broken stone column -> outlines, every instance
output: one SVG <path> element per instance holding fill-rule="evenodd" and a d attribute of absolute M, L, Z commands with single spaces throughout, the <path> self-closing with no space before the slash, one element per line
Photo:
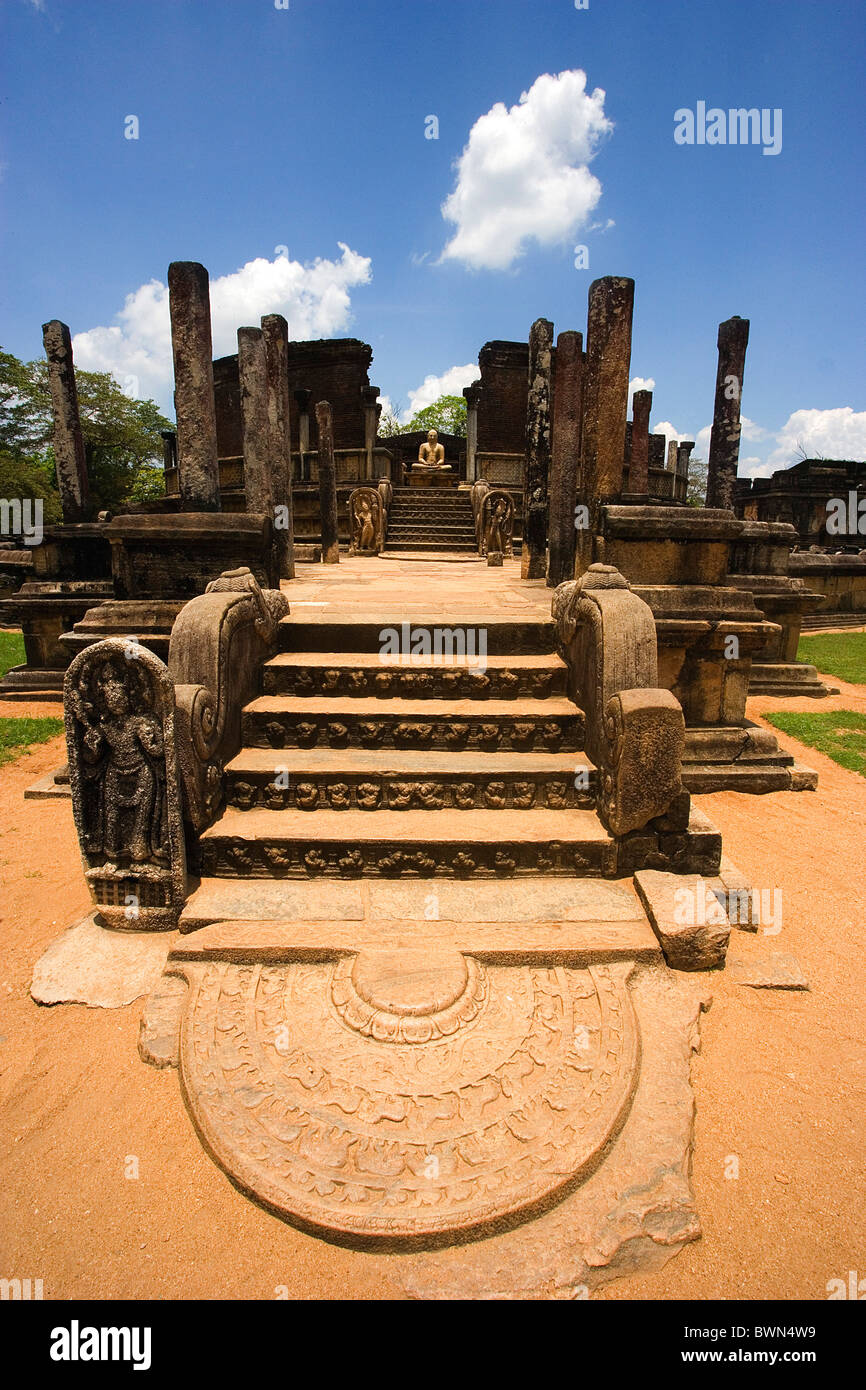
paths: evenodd
<path fill-rule="evenodd" d="M 667 462 L 666 467 L 669 472 L 676 475 L 677 471 L 678 445 L 676 440 L 672 438 L 668 441 L 667 452 Z"/>
<path fill-rule="evenodd" d="M 526 429 L 526 458 L 524 468 L 524 531 L 522 551 L 521 574 L 524 579 L 545 579 L 546 569 L 547 514 L 551 442 L 551 377 L 553 324 L 545 319 L 539 319 L 532 325 L 529 338 L 529 362 Z"/>
<path fill-rule="evenodd" d="M 56 473 L 64 523 L 77 523 L 86 520 L 89 503 L 89 489 L 85 450 L 81 428 L 70 331 L 64 323 L 54 320 L 43 325 L 43 342 L 48 365 L 48 374 L 54 423 L 53 440 Z"/>
<path fill-rule="evenodd" d="M 695 446 L 695 441 L 681 441 L 677 447 L 676 471 L 677 473 L 676 494 L 679 501 L 687 501 L 690 455 Z"/>
<path fill-rule="evenodd" d="M 168 268 L 168 282 L 174 368 L 178 447 L 178 485 L 182 509 L 186 511 L 220 511 L 219 480 L 208 272 L 203 265 L 192 262 L 174 262 Z"/>
<path fill-rule="evenodd" d="M 630 469 L 629 476 L 629 490 L 631 494 L 646 495 L 649 491 L 648 467 L 649 463 L 649 427 L 653 396 L 652 392 L 648 390 L 634 391 L 633 397 Z"/>
<path fill-rule="evenodd" d="M 270 459 L 271 445 L 270 424 L 268 414 L 268 386 L 266 354 L 262 330 L 252 327 L 240 327 L 237 332 L 241 414 L 243 435 L 244 485 L 247 512 L 266 515 L 273 520 L 273 500 Z"/>
<path fill-rule="evenodd" d="M 623 277 L 605 277 L 591 284 L 589 295 L 582 461 L 581 494 L 593 514 L 600 503 L 617 500 L 621 493 L 628 403 L 628 389 L 634 297 L 634 281 Z"/>
<path fill-rule="evenodd" d="M 330 403 L 321 400 L 316 406 L 316 416 L 318 432 L 318 463 L 322 542 L 322 561 L 327 564 L 339 563 L 338 525 L 335 463 L 334 454 L 332 413 Z"/>
<path fill-rule="evenodd" d="M 575 512 L 582 412 L 584 363 L 581 333 L 568 331 L 558 334 L 554 378 L 550 482 L 549 551 L 546 586 L 553 587 L 573 578 L 575 546 Z"/>
<path fill-rule="evenodd" d="M 373 456 L 377 437 L 378 424 L 381 408 L 378 403 L 379 388 L 375 386 L 362 388 L 362 396 L 364 404 L 365 452 L 365 468 L 364 477 L 369 480 L 373 478 L 374 470 Z"/>
<path fill-rule="evenodd" d="M 737 473 L 741 426 L 740 414 L 745 360 L 750 324 L 748 320 L 736 316 L 720 324 L 718 332 L 718 362 L 713 423 L 710 441 L 706 507 L 732 509 Z"/>
<path fill-rule="evenodd" d="M 296 389 L 293 393 L 298 413 L 299 449 L 299 481 L 307 481 L 308 477 L 304 457 L 310 453 L 310 407 L 311 393 L 310 389 Z"/>
<path fill-rule="evenodd" d="M 288 325 L 283 315 L 271 314 L 261 318 L 267 369 L 267 406 L 271 443 L 271 481 L 274 510 L 274 523 L 280 578 L 291 579 L 295 577 L 289 387 L 288 380 Z"/>
<path fill-rule="evenodd" d="M 467 411 L 466 482 L 470 484 L 476 482 L 477 460 L 478 426 L 478 404 L 481 392 L 481 383 L 478 381 L 463 389 Z"/>

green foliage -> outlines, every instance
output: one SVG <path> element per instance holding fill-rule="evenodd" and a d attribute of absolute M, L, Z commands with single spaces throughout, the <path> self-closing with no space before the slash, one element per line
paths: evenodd
<path fill-rule="evenodd" d="M 4 676 L 10 667 L 23 663 L 25 659 L 25 652 L 23 636 L 21 632 L 15 631 L 0 631 L 0 677 Z"/>
<path fill-rule="evenodd" d="M 140 401 L 126 395 L 110 373 L 75 372 L 93 512 L 103 509 L 115 511 L 130 503 L 150 500 L 163 494 L 161 430 L 172 426 L 152 400 Z M 52 436 L 53 425 L 47 365 L 44 359 L 26 363 L 0 349 L 0 496 L 43 497 L 46 522 L 60 519 L 59 500 L 55 481 Z"/>
<path fill-rule="evenodd" d="M 403 426 L 400 432 L 428 431 L 434 429 L 457 436 L 465 437 L 467 430 L 467 415 L 466 400 L 461 396 L 443 395 L 429 406 L 416 413 L 408 424 Z"/>
<path fill-rule="evenodd" d="M 0 766 L 12 761 L 29 750 L 30 745 L 45 742 L 63 732 L 64 719 L 52 717 L 14 717 L 12 718 L 0 718 Z"/>
<path fill-rule="evenodd" d="M 698 457 L 690 457 L 687 479 L 687 501 L 689 505 L 696 507 L 704 507 L 706 499 L 708 466 L 706 461 Z"/>
<path fill-rule="evenodd" d="M 408 427 L 400 423 L 399 417 L 402 412 L 402 407 L 400 403 L 395 403 L 391 410 L 383 409 L 378 425 L 377 436 L 381 438 L 388 438 L 397 436 L 406 431 Z"/>
<path fill-rule="evenodd" d="M 763 715 L 765 719 L 775 727 L 827 756 L 841 766 L 866 778 L 866 713 L 843 710 L 811 714 L 782 712 Z"/>
<path fill-rule="evenodd" d="M 822 673 L 834 676 L 854 684 L 866 684 L 866 633 L 848 632 L 807 635 L 801 637 L 797 653 L 798 659 L 813 665 Z"/>

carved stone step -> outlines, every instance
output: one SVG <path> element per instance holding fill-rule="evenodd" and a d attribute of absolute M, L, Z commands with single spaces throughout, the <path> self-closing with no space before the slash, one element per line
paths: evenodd
<path fill-rule="evenodd" d="M 380 750 L 348 749 L 283 750 L 246 748 L 226 768 L 227 803 L 239 809 L 359 810 L 370 811 L 450 808 L 462 812 L 475 809 L 508 810 L 594 808 L 597 771 L 582 754 L 482 753 L 458 755 L 427 751 L 394 752 L 384 757 Z"/>
<path fill-rule="evenodd" d="M 230 807 L 200 838 L 201 871 L 204 876 L 316 878 L 388 877 L 505 878 L 533 875 L 580 877 L 614 877 L 617 869 L 617 849 L 593 811 L 573 809 L 565 811 L 537 810 L 507 815 L 490 811 L 467 811 L 458 817 L 451 811 L 380 811 L 372 816 L 359 811 L 322 811 L 313 818 L 301 811 L 239 810 Z"/>
<path fill-rule="evenodd" d="M 624 957 L 661 960 L 661 950 L 630 880 L 540 878 L 503 882 L 487 879 L 474 881 L 470 895 L 462 882 L 439 878 L 434 884 L 416 879 L 355 881 L 347 880 L 250 880 L 205 878 L 186 903 L 179 926 L 184 935 L 174 948 L 173 959 L 200 959 L 219 953 L 225 958 L 273 961 L 309 953 L 311 949 L 356 952 L 360 947 L 397 949 L 418 944 L 419 937 L 433 950 L 445 946 L 499 961 L 513 954 L 523 961 L 535 958 L 542 964 L 581 965 Z"/>
<path fill-rule="evenodd" d="M 487 656 L 485 671 L 476 670 L 476 663 L 458 655 L 451 659 L 417 656 L 406 662 L 374 653 L 337 654 L 312 652 L 281 653 L 266 663 L 263 670 L 263 693 L 301 696 L 334 695 L 417 698 L 514 699 L 520 697 L 540 699 L 565 693 L 567 670 L 560 658 L 553 653 L 525 657 L 505 655 Z"/>
<path fill-rule="evenodd" d="M 406 627 L 391 615 L 374 609 L 337 620 L 323 615 L 321 609 L 297 605 L 290 616 L 280 622 L 277 637 L 278 650 L 285 652 L 302 650 L 329 653 L 380 653 L 383 643 L 382 631 L 408 632 L 408 639 L 403 643 L 411 649 L 410 638 L 421 631 L 434 634 L 460 633 L 464 641 L 464 651 L 479 653 L 484 641 L 488 658 L 501 654 L 548 654 L 554 652 L 555 632 L 550 619 L 489 616 L 468 603 L 465 607 L 454 602 L 446 625 L 440 615 L 429 617 L 422 611 L 414 616 Z"/>
<path fill-rule="evenodd" d="M 243 712 L 242 743 L 251 747 L 288 747 L 437 748 L 457 753 L 466 750 L 533 752 L 577 752 L 584 747 L 584 716 L 569 700 L 559 697 L 541 701 L 454 701 L 444 714 L 441 702 L 434 700 L 331 699 L 315 697 L 259 696 Z"/>

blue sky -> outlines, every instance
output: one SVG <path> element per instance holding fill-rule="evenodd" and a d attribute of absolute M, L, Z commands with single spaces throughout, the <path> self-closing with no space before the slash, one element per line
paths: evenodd
<path fill-rule="evenodd" d="M 718 321 L 737 313 L 752 320 L 742 411 L 747 418 L 740 472 L 793 462 L 798 441 L 824 456 L 866 457 L 864 382 L 864 20 L 862 0 L 591 0 L 584 11 L 568 0 L 298 0 L 279 10 L 271 0 L 0 0 L 1 342 L 21 357 L 41 354 L 41 322 L 59 316 L 72 327 L 79 366 L 113 369 L 126 388 L 171 404 L 164 280 L 171 259 L 199 259 L 212 274 L 215 352 L 234 351 L 234 330 L 269 311 L 285 312 L 296 337 L 358 335 L 374 347 L 372 380 L 393 403 L 421 405 L 440 384 L 459 390 L 485 339 L 524 339 L 535 317 L 550 317 L 558 331 L 585 327 L 587 286 L 600 274 L 630 275 L 637 283 L 632 376 L 655 382 L 654 420 L 704 444 L 712 410 Z M 782 152 L 766 156 L 760 145 L 679 145 L 674 141 L 675 111 L 706 107 L 782 109 Z M 588 247 L 589 269 L 575 269 L 574 246 Z M 125 139 L 129 115 L 138 118 L 138 139 Z M 434 114 L 439 139 L 424 137 Z"/>

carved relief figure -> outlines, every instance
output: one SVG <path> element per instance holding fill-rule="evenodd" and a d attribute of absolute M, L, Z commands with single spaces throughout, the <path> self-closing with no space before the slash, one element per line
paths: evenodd
<path fill-rule="evenodd" d="M 481 520 L 480 537 L 482 554 L 493 554 L 498 552 L 504 555 L 511 555 L 513 551 L 512 541 L 514 521 L 514 503 L 509 493 L 501 490 L 493 490 L 484 495 L 481 508 Z"/>
<path fill-rule="evenodd" d="M 88 790 L 85 811 L 87 852 L 116 864 L 121 861 L 136 865 L 153 862 L 168 863 L 167 805 L 163 757 L 164 746 L 160 719 L 151 711 L 149 683 L 135 660 L 116 657 L 104 660 L 95 671 L 83 669 L 73 695 L 72 710 L 80 726 L 81 773 Z"/>
<path fill-rule="evenodd" d="M 384 539 L 382 519 L 382 499 L 378 490 L 368 487 L 354 489 L 349 498 L 349 512 L 353 554 L 372 555 L 378 554 Z"/>

